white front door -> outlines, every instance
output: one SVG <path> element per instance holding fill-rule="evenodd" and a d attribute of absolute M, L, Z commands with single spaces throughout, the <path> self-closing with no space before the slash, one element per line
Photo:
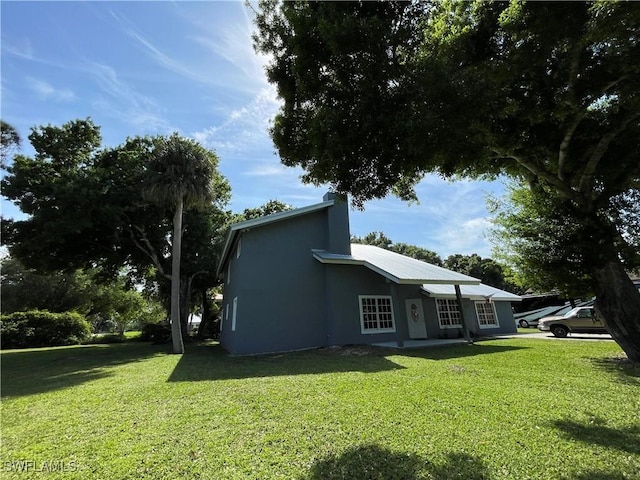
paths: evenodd
<path fill-rule="evenodd" d="M 422 339 L 427 338 L 426 326 L 421 299 L 405 299 L 407 320 L 408 324 L 409 336 L 412 339 Z"/>

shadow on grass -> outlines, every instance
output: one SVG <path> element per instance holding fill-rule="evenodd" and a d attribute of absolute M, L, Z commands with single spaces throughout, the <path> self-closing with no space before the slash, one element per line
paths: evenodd
<path fill-rule="evenodd" d="M 357 372 L 369 373 L 405 369 L 381 355 L 373 354 L 371 349 L 353 349 L 347 354 L 330 349 L 323 349 L 289 353 L 234 357 L 227 354 L 222 347 L 217 344 L 192 345 L 180 359 L 168 380 L 174 382 L 223 380 L 296 375 L 348 372 Z"/>
<path fill-rule="evenodd" d="M 636 455 L 640 455 L 640 423 L 621 429 L 616 429 L 605 426 L 603 420 L 596 418 L 589 424 L 584 424 L 568 420 L 558 420 L 553 423 L 553 426 L 561 431 L 568 438 L 589 444 L 593 444 L 614 449 Z"/>
<path fill-rule="evenodd" d="M 166 354 L 168 348 L 163 345 L 154 345 L 136 342 L 132 343 L 75 346 L 20 350 L 4 350 L 1 355 L 2 366 L 1 377 L 1 394 L 3 398 L 23 396 L 47 392 L 72 387 L 94 380 L 110 376 L 109 367 L 143 360 L 152 356 Z"/>
<path fill-rule="evenodd" d="M 291 375 L 332 373 L 339 372 L 356 372 L 371 373 L 384 371 L 401 370 L 405 368 L 385 357 L 397 355 L 437 360 L 477 355 L 499 353 L 525 348 L 499 345 L 477 345 L 413 349 L 393 349 L 364 346 L 352 346 L 311 350 L 291 353 L 236 357 L 228 355 L 218 343 L 207 345 L 193 345 L 188 348 L 187 354 L 182 356 L 167 381 L 174 382 L 223 380 Z"/>
<path fill-rule="evenodd" d="M 337 480 L 352 479 L 409 480 L 427 478 L 439 480 L 458 479 L 478 480 L 490 478 L 490 473 L 484 463 L 479 459 L 466 454 L 453 452 L 448 454 L 443 462 L 436 464 L 416 454 L 399 453 L 388 450 L 375 445 L 364 445 L 352 448 L 338 456 L 332 456 L 316 461 L 310 469 L 309 473 L 299 480 Z"/>
<path fill-rule="evenodd" d="M 640 364 L 634 364 L 625 357 L 611 357 L 607 358 L 592 358 L 591 361 L 594 366 L 617 377 L 620 382 L 629 385 L 636 386 L 640 386 Z"/>
<path fill-rule="evenodd" d="M 461 358 L 482 355 L 494 354 L 527 349 L 532 347 L 479 343 L 474 344 L 451 346 L 443 346 L 428 348 L 400 350 L 392 350 L 393 354 L 417 358 L 422 358 L 432 360 L 443 360 Z M 385 354 L 389 355 L 389 349 Z"/>

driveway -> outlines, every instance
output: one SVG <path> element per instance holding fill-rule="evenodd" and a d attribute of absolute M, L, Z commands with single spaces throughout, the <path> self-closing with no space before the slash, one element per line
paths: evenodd
<path fill-rule="evenodd" d="M 571 340 L 594 341 L 613 341 L 611 335 L 607 334 L 598 334 L 580 333 L 570 334 L 564 338 L 559 338 L 548 332 L 539 332 L 535 333 L 519 333 L 511 335 L 504 335 L 493 337 L 496 338 L 528 338 L 547 339 L 561 341 Z"/>

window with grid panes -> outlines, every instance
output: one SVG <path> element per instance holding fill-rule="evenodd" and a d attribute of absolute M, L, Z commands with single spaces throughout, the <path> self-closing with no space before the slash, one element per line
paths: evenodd
<path fill-rule="evenodd" d="M 462 326 L 459 306 L 456 299 L 436 299 L 439 323 L 441 328 L 456 328 Z"/>
<path fill-rule="evenodd" d="M 359 296 L 361 324 L 361 329 L 362 333 L 378 333 L 395 332 L 395 325 L 392 304 L 392 300 L 390 296 Z"/>
<path fill-rule="evenodd" d="M 497 317 L 495 311 L 494 304 L 490 302 L 476 302 L 475 305 L 477 317 L 480 328 L 490 328 L 499 326 L 498 324 Z"/>

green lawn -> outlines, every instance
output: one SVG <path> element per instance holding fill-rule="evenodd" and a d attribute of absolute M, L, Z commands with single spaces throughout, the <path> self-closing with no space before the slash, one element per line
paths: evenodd
<path fill-rule="evenodd" d="M 2 352 L 2 478 L 124 479 L 558 479 L 640 479 L 640 370 L 622 363 L 620 349 L 612 342 L 555 341 L 522 338 L 488 341 L 469 346 L 400 351 L 354 348 L 241 358 L 227 357 L 217 345 L 189 345 L 186 356 L 166 354 L 168 347 L 136 342 Z"/>

